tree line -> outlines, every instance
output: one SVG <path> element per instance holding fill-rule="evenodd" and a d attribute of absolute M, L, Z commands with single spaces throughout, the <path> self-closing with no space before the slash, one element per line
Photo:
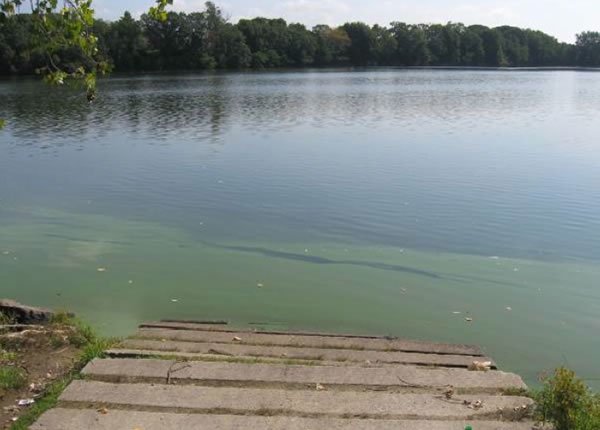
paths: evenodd
<path fill-rule="evenodd" d="M 600 32 L 586 32 L 579 34 L 575 44 L 562 43 L 555 38 L 540 31 L 507 26 L 491 28 L 480 25 L 466 26 L 458 23 L 436 24 L 411 24 L 392 22 L 389 26 L 369 25 L 359 22 L 347 23 L 337 28 L 319 24 L 310 30 L 301 24 L 266 18 L 242 19 L 236 24 L 230 23 L 215 4 L 208 2 L 204 11 L 191 13 L 168 12 L 162 21 L 145 14 L 136 20 L 127 11 L 118 21 L 93 20 L 92 33 L 97 39 L 98 55 L 119 72 L 175 70 L 183 70 L 342 66 L 474 66 L 489 67 L 600 66 Z M 46 53 L 40 50 L 31 14 L 14 14 L 0 19 L 0 74 L 32 74 L 47 63 Z M 82 60 L 78 46 L 72 44 L 53 51 L 53 62 L 68 70 L 70 64 L 80 64 Z"/>

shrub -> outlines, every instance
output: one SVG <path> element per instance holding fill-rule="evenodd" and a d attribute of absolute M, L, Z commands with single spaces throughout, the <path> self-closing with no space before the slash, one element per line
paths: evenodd
<path fill-rule="evenodd" d="M 538 417 L 541 421 L 553 424 L 556 430 L 600 430 L 600 396 L 592 394 L 588 387 L 581 380 L 577 378 L 574 372 L 563 367 L 555 370 L 554 375 L 543 380 L 543 389 L 537 393 L 536 398 L 538 407 L 537 411 Z"/>

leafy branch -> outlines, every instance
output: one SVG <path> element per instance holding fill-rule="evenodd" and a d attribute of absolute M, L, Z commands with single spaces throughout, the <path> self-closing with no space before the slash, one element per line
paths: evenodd
<path fill-rule="evenodd" d="M 33 19 L 33 30 L 34 44 L 44 53 L 45 65 L 35 71 L 43 76 L 45 81 L 51 84 L 60 85 L 72 82 L 82 85 L 85 90 L 86 97 L 89 102 L 95 101 L 96 96 L 98 75 L 103 75 L 109 72 L 111 68 L 109 63 L 100 54 L 98 47 L 98 38 L 93 34 L 92 29 L 94 22 L 94 11 L 92 7 L 92 0 L 61 0 L 62 6 L 59 5 L 59 0 L 29 0 L 29 11 Z M 0 19 L 6 19 L 20 12 L 23 5 L 23 0 L 0 0 Z M 166 8 L 173 3 L 173 0 L 156 0 L 156 6 L 150 8 L 149 17 L 164 22 L 167 18 Z M 4 127 L 5 121 L 0 118 L 0 129 Z M 68 55 L 74 52 L 78 55 Z"/>

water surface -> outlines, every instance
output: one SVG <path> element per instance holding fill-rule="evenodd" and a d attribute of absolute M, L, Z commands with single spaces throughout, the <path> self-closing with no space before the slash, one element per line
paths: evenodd
<path fill-rule="evenodd" d="M 422 339 L 480 344 L 507 369 L 518 371 L 533 383 L 538 372 L 566 363 L 598 387 L 600 312 L 600 74 L 570 72 L 403 71 L 385 70 L 116 77 L 101 82 L 99 101 L 89 106 L 78 93 L 48 88 L 35 80 L 0 81 L 0 115 L 9 125 L 0 135 L 0 295 L 34 304 L 74 310 L 109 334 L 127 334 L 139 321 L 162 318 L 218 318 L 255 326 L 385 334 Z"/>

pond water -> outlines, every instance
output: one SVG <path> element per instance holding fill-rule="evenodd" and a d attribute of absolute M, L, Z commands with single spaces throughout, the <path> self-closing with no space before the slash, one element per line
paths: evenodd
<path fill-rule="evenodd" d="M 539 372 L 563 364 L 573 367 L 595 388 L 600 382 L 600 181 L 600 73 L 571 72 L 414 71 L 381 69 L 373 70 L 114 77 L 101 81 L 98 102 L 88 105 L 80 93 L 48 87 L 35 80 L 0 81 L 0 115 L 8 124 L 0 134 L 0 294 L 26 303 L 73 310 L 107 334 L 126 335 L 141 321 L 163 318 L 222 319 L 256 327 L 368 333 L 482 345 L 506 369 L 519 372 L 532 384 Z"/>

